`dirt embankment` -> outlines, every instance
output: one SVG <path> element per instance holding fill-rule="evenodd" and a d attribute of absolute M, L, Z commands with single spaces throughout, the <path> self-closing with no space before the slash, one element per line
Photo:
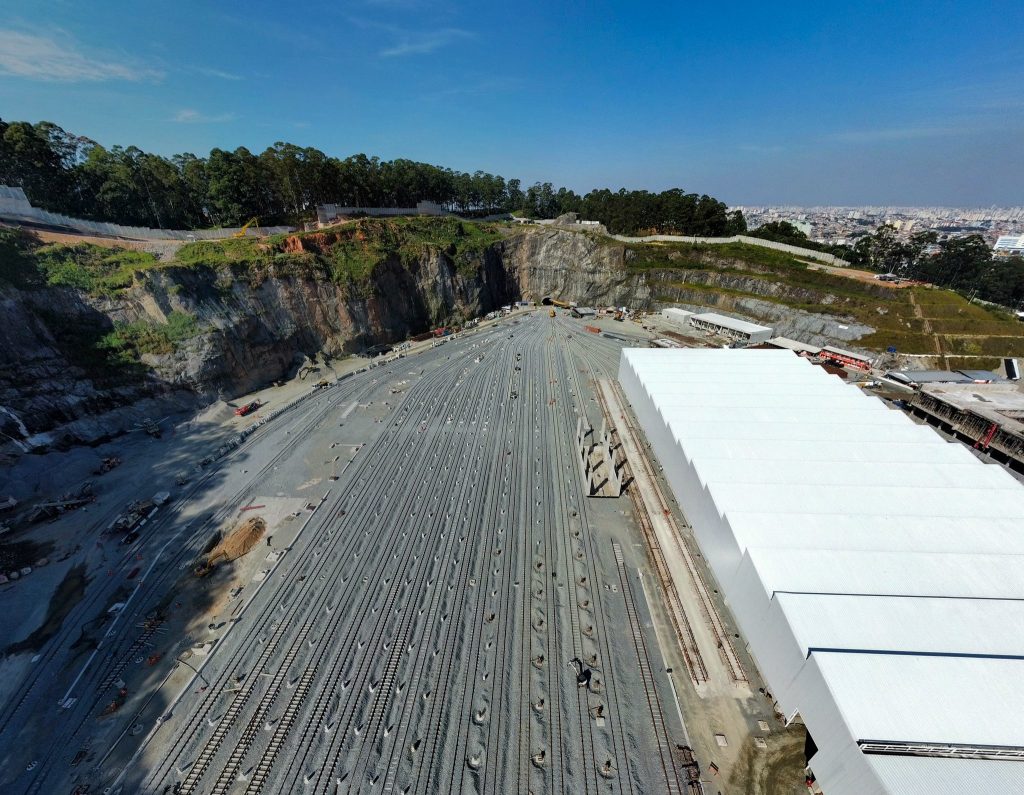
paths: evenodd
<path fill-rule="evenodd" d="M 247 554 L 258 542 L 266 530 L 266 521 L 261 517 L 255 516 L 247 519 L 234 529 L 225 537 L 207 554 L 204 565 L 208 570 L 219 563 L 232 561 Z"/>

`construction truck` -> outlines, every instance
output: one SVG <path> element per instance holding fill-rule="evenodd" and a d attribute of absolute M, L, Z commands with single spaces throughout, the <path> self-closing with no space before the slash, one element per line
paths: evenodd
<path fill-rule="evenodd" d="M 45 520 L 55 520 L 62 514 L 80 507 L 94 501 L 96 498 L 92 490 L 92 481 L 86 481 L 76 489 L 61 495 L 58 499 L 36 504 L 25 518 L 31 524 Z"/>
<path fill-rule="evenodd" d="M 553 318 L 556 317 L 556 313 L 554 309 L 550 309 L 552 310 L 549 310 L 549 317 Z"/>
<path fill-rule="evenodd" d="M 152 501 L 148 500 L 130 502 L 122 513 L 117 516 L 104 531 L 104 534 L 128 534 L 134 531 L 155 511 L 156 507 Z"/>

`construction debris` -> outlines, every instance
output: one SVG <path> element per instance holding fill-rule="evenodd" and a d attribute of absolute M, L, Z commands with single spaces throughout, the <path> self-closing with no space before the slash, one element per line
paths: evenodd
<path fill-rule="evenodd" d="M 93 474 L 100 475 L 107 473 L 118 466 L 122 463 L 120 458 L 115 456 L 103 458 L 98 467 L 94 470 Z"/>

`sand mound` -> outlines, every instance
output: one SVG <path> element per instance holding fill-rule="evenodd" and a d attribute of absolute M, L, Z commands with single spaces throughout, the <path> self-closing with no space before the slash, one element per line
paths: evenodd
<path fill-rule="evenodd" d="M 207 563 L 212 564 L 216 562 L 230 561 L 238 558 L 248 553 L 261 538 L 266 528 L 266 521 L 261 517 L 255 516 L 247 519 L 224 538 L 211 550 L 207 557 Z"/>

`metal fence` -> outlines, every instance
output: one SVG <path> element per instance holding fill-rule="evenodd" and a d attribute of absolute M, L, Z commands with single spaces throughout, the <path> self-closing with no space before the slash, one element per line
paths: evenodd
<path fill-rule="evenodd" d="M 636 243 L 641 242 L 676 242 L 717 245 L 738 242 L 777 250 L 838 267 L 846 267 L 850 264 L 839 257 L 823 252 L 744 235 L 718 238 L 710 237 L 699 237 L 668 235 L 655 235 L 640 237 L 631 237 L 613 234 L 613 238 L 622 242 Z"/>
<path fill-rule="evenodd" d="M 0 220 L 10 223 L 45 225 L 82 234 L 138 240 L 160 240 L 183 241 L 215 240 L 233 237 L 241 231 L 242 227 L 198 230 L 172 230 L 125 226 L 111 223 L 91 221 L 51 212 L 32 206 L 21 188 L 0 185 Z M 292 227 L 282 226 L 250 227 L 244 232 L 248 238 L 294 231 Z"/>

